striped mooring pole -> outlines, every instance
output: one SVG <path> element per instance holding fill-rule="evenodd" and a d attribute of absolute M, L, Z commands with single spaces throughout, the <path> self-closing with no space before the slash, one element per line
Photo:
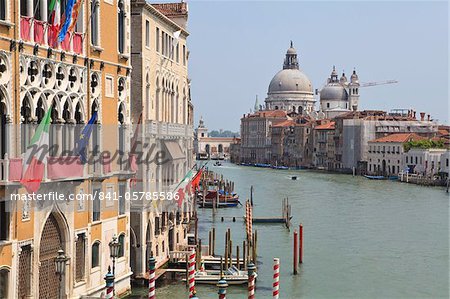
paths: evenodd
<path fill-rule="evenodd" d="M 195 296 L 195 272 L 196 260 L 196 256 L 195 249 L 193 249 L 189 256 L 189 260 L 188 264 L 189 270 L 188 269 L 189 293 L 189 298 L 194 298 Z"/>
<path fill-rule="evenodd" d="M 152 255 L 149 260 L 149 287 L 148 298 L 151 299 L 155 299 L 155 269 L 156 261 L 154 257 Z"/>
<path fill-rule="evenodd" d="M 279 258 L 274 258 L 273 271 L 273 299 L 278 299 L 279 297 L 279 271 L 280 263 Z"/>
<path fill-rule="evenodd" d="M 192 296 L 194 296 L 189 298 L 193 299 L 199 299 L 196 295 L 195 289 Z"/>
<path fill-rule="evenodd" d="M 112 299 L 114 296 L 114 281 L 115 279 L 114 274 L 111 273 L 111 267 L 108 267 L 108 272 L 105 276 L 104 279 L 106 282 L 106 295 L 105 299 Z"/>
<path fill-rule="evenodd" d="M 222 277 L 219 281 L 217 285 L 219 289 L 218 291 L 219 297 L 219 299 L 226 299 L 226 293 L 228 285 L 225 279 Z"/>
<path fill-rule="evenodd" d="M 255 278 L 254 274 L 256 269 L 255 265 L 251 262 L 250 262 L 247 267 L 248 273 L 248 299 L 255 299 Z"/>

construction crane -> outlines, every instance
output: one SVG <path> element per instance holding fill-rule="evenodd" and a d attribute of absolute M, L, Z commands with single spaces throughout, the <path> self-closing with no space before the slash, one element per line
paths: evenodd
<path fill-rule="evenodd" d="M 385 80 L 387 81 L 369 82 L 362 82 L 359 87 L 370 87 L 374 86 L 390 84 L 395 84 L 399 82 L 396 80 Z M 320 90 L 318 89 L 316 89 L 315 92 L 316 95 L 318 95 L 320 94 Z M 326 86 L 328 83 L 327 81 L 323 86 L 322 88 Z"/>
<path fill-rule="evenodd" d="M 380 85 L 393 84 L 395 84 L 399 82 L 396 80 L 385 80 L 387 81 L 371 82 L 362 82 L 360 85 L 360 87 L 368 87 Z"/>

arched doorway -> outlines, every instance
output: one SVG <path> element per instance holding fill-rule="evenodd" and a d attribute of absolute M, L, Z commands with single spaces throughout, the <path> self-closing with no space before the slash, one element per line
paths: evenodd
<path fill-rule="evenodd" d="M 55 217 L 52 212 L 45 223 L 41 236 L 39 254 L 39 298 L 45 299 L 50 298 L 57 298 L 59 289 L 59 278 L 56 273 L 55 264 L 55 259 L 58 254 L 58 250 L 63 249 L 64 251 L 62 232 Z M 62 294 L 64 294 L 64 290 L 62 290 Z"/>
<path fill-rule="evenodd" d="M 208 155 L 210 154 L 210 145 L 208 144 L 205 146 L 205 150 Z"/>
<path fill-rule="evenodd" d="M 175 250 L 174 233 L 174 214 L 171 212 L 169 215 L 169 232 L 168 237 L 169 247 L 169 251 L 173 251 Z"/>
<path fill-rule="evenodd" d="M 218 146 L 218 151 L 219 153 L 223 153 L 223 146 L 224 145 L 220 144 Z"/>
<path fill-rule="evenodd" d="M 383 160 L 382 163 L 382 175 L 385 175 L 387 171 L 386 168 L 386 160 Z"/>
<path fill-rule="evenodd" d="M 152 229 L 150 221 L 149 221 L 147 226 L 146 237 L 146 247 L 145 264 L 145 268 L 147 272 L 148 270 L 148 262 L 150 258 L 152 255 L 152 239 L 151 235 L 152 233 Z"/>

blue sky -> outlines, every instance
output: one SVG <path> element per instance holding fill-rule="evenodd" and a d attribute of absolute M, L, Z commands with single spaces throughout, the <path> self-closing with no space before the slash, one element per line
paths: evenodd
<path fill-rule="evenodd" d="M 321 88 L 335 64 L 340 74 L 344 69 L 348 77 L 355 66 L 361 82 L 381 81 L 393 79 L 398 80 L 398 84 L 368 87 L 361 90 L 360 108 L 389 110 L 396 108 L 411 108 L 429 113 L 441 122 L 448 123 L 448 50 L 448 2 L 342 2 L 266 1 L 262 2 L 228 1 L 215 2 L 209 1 L 189 1 L 189 44 L 190 54 L 189 75 L 192 80 L 191 93 L 195 108 L 195 126 L 202 115 L 209 129 L 222 129 L 239 130 L 240 118 L 253 107 L 256 94 L 263 103 L 271 79 L 282 67 L 284 55 L 292 39 L 299 55 L 300 67 L 309 77 L 315 88 Z"/>

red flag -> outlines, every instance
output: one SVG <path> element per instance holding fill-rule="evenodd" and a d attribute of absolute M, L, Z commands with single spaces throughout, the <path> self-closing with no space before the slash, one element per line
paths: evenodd
<path fill-rule="evenodd" d="M 198 188 L 201 177 L 201 175 L 203 171 L 203 169 L 200 169 L 196 175 L 193 179 L 191 184 L 195 191 Z"/>
<path fill-rule="evenodd" d="M 184 188 L 180 188 L 177 192 L 177 193 L 179 197 L 177 201 L 178 205 L 178 207 L 180 207 L 181 209 L 184 200 L 185 194 L 185 193 L 183 189 Z"/>

